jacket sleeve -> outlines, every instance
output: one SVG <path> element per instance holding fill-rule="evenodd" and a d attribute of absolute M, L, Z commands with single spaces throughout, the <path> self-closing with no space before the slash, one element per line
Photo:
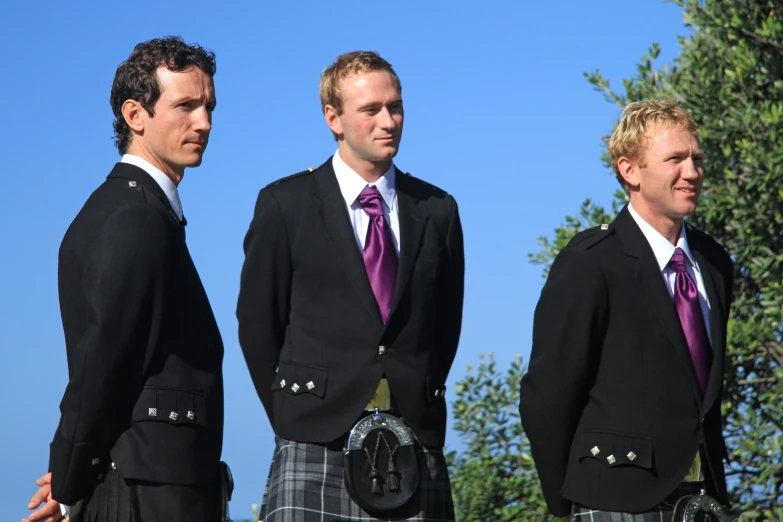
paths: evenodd
<path fill-rule="evenodd" d="M 112 423 L 113 419 L 123 418 L 122 412 L 127 410 L 129 419 L 134 395 L 127 390 L 141 387 L 146 347 L 154 327 L 152 313 L 153 305 L 164 283 L 168 228 L 163 215 L 148 207 L 141 205 L 118 211 L 105 222 L 84 253 L 62 253 L 61 256 L 82 255 L 82 275 L 79 281 L 65 281 L 60 273 L 60 302 L 66 339 L 69 374 L 69 381 L 60 405 L 61 415 L 60 422 L 50 447 L 49 469 L 52 473 L 52 497 L 60 502 L 71 505 L 82 498 L 94 477 L 103 469 L 117 426 Z M 70 261 L 61 257 L 61 263 Z"/>
<path fill-rule="evenodd" d="M 440 292 L 441 302 L 439 307 L 438 332 L 441 337 L 440 346 L 441 353 L 440 364 L 444 373 L 442 377 L 444 382 L 449 372 L 457 350 L 461 331 L 463 308 L 465 262 L 464 255 L 463 234 L 457 204 L 450 196 L 451 206 L 446 237 L 446 268 Z"/>
<path fill-rule="evenodd" d="M 240 344 L 254 385 L 269 418 L 273 422 L 272 386 L 289 319 L 292 270 L 290 248 L 284 219 L 279 203 L 270 189 L 266 188 L 259 193 L 254 215 L 244 242 L 245 261 L 242 270 L 237 311 Z"/>
<path fill-rule="evenodd" d="M 571 513 L 572 503 L 561 496 L 573 438 L 587 398 L 600 352 L 607 315 L 607 298 L 604 278 L 599 269 L 582 250 L 568 247 L 557 256 L 536 308 L 533 329 L 533 344 L 528 370 L 521 382 L 520 403 L 520 416 L 529 441 L 547 505 L 554 516 L 565 516 Z"/>

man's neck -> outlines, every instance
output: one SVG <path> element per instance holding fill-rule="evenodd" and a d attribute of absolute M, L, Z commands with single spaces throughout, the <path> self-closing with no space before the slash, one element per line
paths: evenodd
<path fill-rule="evenodd" d="M 632 198 L 631 201 L 634 211 L 646 222 L 672 244 L 676 245 L 682 231 L 684 218 L 680 217 L 675 218 L 661 215 L 653 211 L 641 201 Z"/>
<path fill-rule="evenodd" d="M 143 145 L 131 143 L 126 152 L 127 154 L 131 154 L 140 157 L 158 169 L 171 179 L 174 184 L 178 186 L 184 176 L 184 169 L 176 171 L 166 164 L 158 159 L 155 155 L 149 152 Z"/>
<path fill-rule="evenodd" d="M 362 178 L 369 183 L 375 183 L 388 171 L 392 164 L 392 160 L 375 161 L 359 160 L 341 148 L 338 148 L 340 157 L 346 165 L 356 172 Z"/>

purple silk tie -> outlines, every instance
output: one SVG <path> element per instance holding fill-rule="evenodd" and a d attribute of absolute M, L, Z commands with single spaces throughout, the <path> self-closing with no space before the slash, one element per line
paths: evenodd
<path fill-rule="evenodd" d="M 670 267 L 675 271 L 674 301 L 689 348 L 696 372 L 697 379 L 703 393 L 706 389 L 711 363 L 711 350 L 701 306 L 697 286 L 686 270 L 686 257 L 683 250 L 677 247 L 669 263 Z"/>
<path fill-rule="evenodd" d="M 375 186 L 367 186 L 362 191 L 358 198 L 360 204 L 364 211 L 369 215 L 370 219 L 364 246 L 363 258 L 370 283 L 381 312 L 384 324 L 386 323 L 394 294 L 398 269 L 398 258 L 391 231 L 384 217 L 381 194 Z"/>

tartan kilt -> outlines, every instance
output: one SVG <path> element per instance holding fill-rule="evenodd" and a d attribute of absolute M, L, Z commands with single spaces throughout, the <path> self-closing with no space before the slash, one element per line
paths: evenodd
<path fill-rule="evenodd" d="M 180 520 L 190 522 L 215 522 L 221 519 L 220 486 L 219 480 L 209 483 L 189 486 L 145 483 L 126 480 L 114 469 L 106 470 L 91 495 L 71 507 L 71 522 L 170 522 Z"/>
<path fill-rule="evenodd" d="M 367 513 L 351 499 L 345 487 L 343 478 L 344 452 L 323 444 L 303 443 L 286 440 L 276 436 L 276 447 L 264 494 L 260 516 L 262 522 L 340 522 L 373 521 L 451 522 L 455 521 L 452 496 L 446 463 L 442 450 L 426 449 L 416 440 L 416 452 L 419 463 L 419 488 L 408 503 L 384 518 L 377 518 Z"/>
<path fill-rule="evenodd" d="M 625 513 L 594 510 L 584 507 L 576 505 L 573 510 L 571 521 L 574 522 L 671 522 L 673 515 L 673 507 L 662 503 L 650 510 L 640 513 Z"/>

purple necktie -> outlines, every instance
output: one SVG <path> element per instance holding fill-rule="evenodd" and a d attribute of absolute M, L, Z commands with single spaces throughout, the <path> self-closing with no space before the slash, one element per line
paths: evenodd
<path fill-rule="evenodd" d="M 398 258 L 391 231 L 384 217 L 381 194 L 375 186 L 366 186 L 358 197 L 360 205 L 369 216 L 370 220 L 365 241 L 363 256 L 367 273 L 372 289 L 381 312 L 384 324 L 386 323 L 394 294 L 398 269 Z"/>
<path fill-rule="evenodd" d="M 684 251 L 677 247 L 669 263 L 670 267 L 675 271 L 674 301 L 691 354 L 700 388 L 703 393 L 706 389 L 711 363 L 711 350 L 701 306 L 697 286 L 686 270 L 686 264 Z"/>

